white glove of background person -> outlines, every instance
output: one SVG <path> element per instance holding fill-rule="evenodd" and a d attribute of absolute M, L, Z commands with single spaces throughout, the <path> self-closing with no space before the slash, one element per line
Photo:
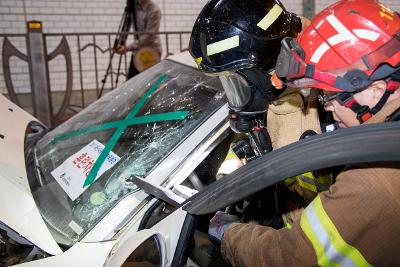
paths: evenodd
<path fill-rule="evenodd" d="M 223 235 L 225 231 L 232 223 L 239 222 L 239 217 L 235 215 L 231 215 L 227 213 L 219 211 L 218 211 L 210 221 L 208 232 L 209 237 L 212 242 L 218 245 L 221 243 Z"/>

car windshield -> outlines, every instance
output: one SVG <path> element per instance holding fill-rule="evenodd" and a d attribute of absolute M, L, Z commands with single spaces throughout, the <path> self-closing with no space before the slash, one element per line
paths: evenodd
<path fill-rule="evenodd" d="M 71 245 L 78 241 L 91 229 L 123 198 L 140 189 L 129 179 L 133 175 L 145 178 L 176 147 L 218 109 L 226 103 L 224 92 L 218 78 L 207 76 L 192 68 L 166 60 L 123 84 L 100 99 L 66 122 L 46 134 L 36 145 L 36 158 L 40 171 L 37 185 L 32 186 L 33 195 L 41 213 L 58 243 Z"/>

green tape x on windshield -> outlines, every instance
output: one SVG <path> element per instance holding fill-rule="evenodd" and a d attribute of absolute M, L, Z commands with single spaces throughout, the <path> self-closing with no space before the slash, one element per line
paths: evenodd
<path fill-rule="evenodd" d="M 189 112 L 187 111 L 181 111 L 150 115 L 139 117 L 135 117 L 139 111 L 146 102 L 150 96 L 161 84 L 166 78 L 166 74 L 160 76 L 133 108 L 129 113 L 124 120 L 110 122 L 85 128 L 79 130 L 56 136 L 53 141 L 56 142 L 68 139 L 78 135 L 82 135 L 98 131 L 101 131 L 116 128 L 116 130 L 113 134 L 98 158 L 94 164 L 85 181 L 83 187 L 88 186 L 93 183 L 101 167 L 105 161 L 108 155 L 113 149 L 125 130 L 129 126 L 143 124 L 162 121 L 175 120 L 181 120 L 186 118 Z"/>
<path fill-rule="evenodd" d="M 77 136 L 87 134 L 94 132 L 107 130 L 119 127 L 130 126 L 150 123 L 162 121 L 175 120 L 181 120 L 187 117 L 189 111 L 178 111 L 176 112 L 171 112 L 159 114 L 149 115 L 140 117 L 136 117 L 131 119 L 126 119 L 118 121 L 110 122 L 81 129 L 64 134 L 59 135 L 55 137 L 53 141 L 56 142 L 62 141 Z"/>

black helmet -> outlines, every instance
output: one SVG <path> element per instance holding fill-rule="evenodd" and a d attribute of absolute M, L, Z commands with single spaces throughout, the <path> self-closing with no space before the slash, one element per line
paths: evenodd
<path fill-rule="evenodd" d="M 205 6 L 201 12 L 194 25 L 190 39 L 189 50 L 201 69 L 206 72 L 216 72 L 243 69 L 247 69 L 255 66 L 264 72 L 268 72 L 274 68 L 281 45 L 281 40 L 285 37 L 290 36 L 295 37 L 301 30 L 301 19 L 296 15 L 286 11 L 283 5 L 277 0 L 211 0 Z"/>

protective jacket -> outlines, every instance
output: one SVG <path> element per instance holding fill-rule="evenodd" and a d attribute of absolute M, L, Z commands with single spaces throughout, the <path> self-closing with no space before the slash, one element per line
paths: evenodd
<path fill-rule="evenodd" d="M 277 149 L 297 141 L 301 138 L 302 135 L 308 131 L 314 131 L 317 135 L 321 133 L 320 123 L 317 104 L 317 90 L 303 89 L 305 93 L 301 94 L 298 89 L 288 88 L 281 94 L 279 98 L 270 105 L 267 114 L 267 121 L 266 123 L 272 142 L 273 149 Z M 283 182 L 290 191 L 295 192 L 305 200 L 310 201 L 314 199 L 318 193 L 328 189 L 332 182 L 330 173 L 322 172 L 317 175 L 311 171 L 294 177 L 290 177 Z M 285 224 L 287 222 L 284 216 Z"/>
<path fill-rule="evenodd" d="M 277 149 L 299 140 L 303 133 L 307 131 L 314 131 L 317 135 L 321 133 L 320 123 L 318 114 L 317 99 L 318 92 L 314 90 L 304 89 L 305 92 L 303 96 L 298 89 L 294 89 L 288 88 L 282 93 L 278 99 L 269 105 L 267 113 L 267 118 L 266 123 L 268 132 L 271 138 L 273 149 Z M 290 191 L 295 192 L 305 200 L 310 201 L 314 199 L 318 192 L 326 191 L 332 183 L 330 173 L 321 173 L 318 175 L 312 172 L 307 173 L 286 179 L 284 183 Z M 221 177 L 234 171 L 245 164 L 234 154 L 231 148 L 224 161 L 218 171 L 217 178 Z M 284 217 L 285 224 L 287 222 L 286 217 Z"/>
<path fill-rule="evenodd" d="M 247 224 L 234 224 L 225 231 L 222 243 L 222 254 L 234 266 L 375 266 L 400 266 L 400 255 L 398 251 L 400 247 L 400 180 L 400 163 L 380 163 L 378 164 L 366 164 L 355 166 L 349 166 L 337 176 L 336 183 L 331 186 L 330 190 L 319 194 L 307 208 L 294 213 L 292 227 L 278 230 L 259 225 Z M 400 108 L 400 99 L 395 99 L 389 103 L 367 123 L 374 123 L 383 122 L 395 111 Z"/>

